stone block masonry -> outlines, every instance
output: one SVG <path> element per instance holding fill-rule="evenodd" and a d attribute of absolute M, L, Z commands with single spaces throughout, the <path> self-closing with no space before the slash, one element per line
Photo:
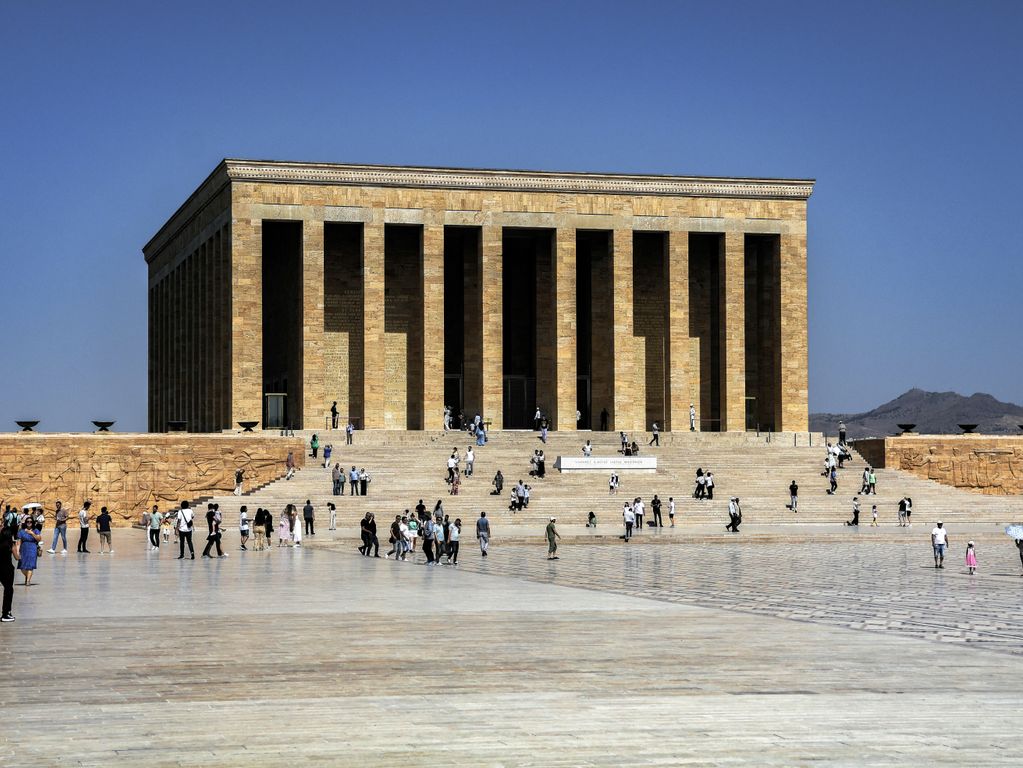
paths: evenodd
<path fill-rule="evenodd" d="M 284 476 L 287 453 L 293 450 L 298 467 L 304 463 L 304 444 L 301 438 L 266 437 L 259 435 L 196 435 L 174 433 L 158 435 L 113 434 L 12 434 L 0 436 L 0 501 L 19 506 L 32 502 L 43 502 L 50 521 L 56 500 L 60 500 L 73 516 L 87 498 L 93 502 L 93 510 L 97 515 L 101 506 L 107 506 L 117 525 L 129 525 L 140 520 L 142 513 L 157 503 L 163 512 L 176 507 L 180 502 L 230 493 L 234 487 L 234 474 L 237 469 L 245 470 L 244 488 L 249 491 Z"/>
<path fill-rule="evenodd" d="M 482 416 L 495 429 L 532 424 L 532 408 L 541 403 L 556 430 L 566 430 L 598 427 L 601 409 L 609 410 L 609 428 L 644 433 L 656 419 L 664 430 L 688 429 L 688 403 L 696 402 L 701 430 L 803 430 L 807 429 L 806 217 L 813 181 L 477 170 L 224 160 L 143 249 L 149 267 L 150 431 L 163 431 L 168 420 L 185 420 L 191 432 L 217 432 L 249 419 L 273 429 L 266 395 L 284 394 L 283 418 L 294 428 L 324 429 L 331 401 L 361 428 L 415 430 L 437 427 L 443 406 Z"/>

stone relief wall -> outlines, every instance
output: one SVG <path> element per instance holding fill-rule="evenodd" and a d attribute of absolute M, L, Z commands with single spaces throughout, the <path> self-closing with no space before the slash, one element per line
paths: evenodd
<path fill-rule="evenodd" d="M 31 502 L 43 502 L 49 519 L 58 498 L 74 515 L 85 499 L 90 499 L 97 514 L 101 506 L 108 506 L 116 524 L 127 525 L 140 520 L 143 511 L 158 503 L 164 511 L 177 505 L 182 499 L 192 500 L 233 492 L 235 469 L 244 469 L 246 492 L 283 476 L 287 451 L 294 451 L 297 466 L 304 463 L 304 445 L 301 438 L 228 435 L 178 434 L 42 435 L 0 434 L 0 502 L 19 506 Z"/>
<path fill-rule="evenodd" d="M 1023 437 L 1011 436 L 1001 437 L 977 435 L 973 436 L 893 436 L 884 440 L 884 467 L 898 469 L 950 486 L 992 495 L 1023 494 Z M 865 456 L 876 455 L 876 445 L 880 440 L 870 441 L 857 441 L 855 447 L 860 451 L 862 443 L 871 443 L 860 452 Z"/>

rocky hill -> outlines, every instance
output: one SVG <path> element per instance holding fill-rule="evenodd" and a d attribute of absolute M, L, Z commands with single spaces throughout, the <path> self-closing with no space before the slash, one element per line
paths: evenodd
<path fill-rule="evenodd" d="M 956 434 L 961 432 L 957 425 L 961 423 L 978 424 L 977 433 L 1006 434 L 1020 433 L 1019 424 L 1023 424 L 1023 407 L 1012 403 L 1002 402 L 987 394 L 977 393 L 967 397 L 954 392 L 929 392 L 919 389 L 912 389 L 891 401 L 865 413 L 851 414 L 817 413 L 810 416 L 811 430 L 837 434 L 839 421 L 845 421 L 849 439 L 865 437 L 879 437 L 898 433 L 898 423 L 916 423 L 916 432 L 931 434 Z"/>

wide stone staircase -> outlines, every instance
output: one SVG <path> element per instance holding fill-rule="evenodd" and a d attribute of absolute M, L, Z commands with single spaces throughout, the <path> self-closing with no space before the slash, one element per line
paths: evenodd
<path fill-rule="evenodd" d="M 455 446 L 463 457 L 471 441 L 465 433 L 357 431 L 354 446 L 345 446 L 343 433 L 320 433 L 321 455 L 319 462 L 306 455 L 304 466 L 291 481 L 279 480 L 242 497 L 216 497 L 227 521 L 234 521 L 240 504 L 247 504 L 251 517 L 259 506 L 271 509 L 277 517 L 288 502 L 301 507 L 309 498 L 316 509 L 318 530 L 326 529 L 328 501 L 336 503 L 340 528 L 353 532 L 365 511 L 373 511 L 380 522 L 415 506 L 420 498 L 431 511 L 439 498 L 447 515 L 471 523 L 484 509 L 497 528 L 523 525 L 534 531 L 555 515 L 563 526 L 583 526 L 591 509 L 603 529 L 620 525 L 623 501 L 639 496 L 647 502 L 648 520 L 652 518 L 649 502 L 655 493 L 662 499 L 665 524 L 669 497 L 676 499 L 676 525 L 725 525 L 729 496 L 740 496 L 745 524 L 840 524 L 851 517 L 851 498 L 859 493 L 864 460 L 857 455 L 840 470 L 838 493 L 828 496 L 826 479 L 822 475 L 825 447 L 819 434 L 683 433 L 662 434 L 660 448 L 641 446 L 641 456 L 656 456 L 657 471 L 619 470 L 620 488 L 617 496 L 608 495 L 608 471 L 559 472 L 555 466 L 558 455 L 581 456 L 583 442 L 591 440 L 594 456 L 619 456 L 617 432 L 550 433 L 544 446 L 535 432 L 495 431 L 486 446 L 476 447 L 475 475 L 463 479 L 458 497 L 447 493 L 446 460 Z M 877 470 L 877 495 L 861 497 L 861 524 L 869 525 L 871 504 L 877 504 L 883 524 L 894 524 L 898 502 L 905 495 L 913 499 L 914 523 L 931 526 L 935 520 L 977 523 L 1009 522 L 1023 519 L 1023 497 L 986 496 L 955 489 L 896 470 Z M 349 496 L 333 497 L 330 471 L 322 467 L 322 445 L 333 444 L 331 463 L 339 462 L 343 470 L 365 467 L 372 477 L 367 497 Z M 692 499 L 697 467 L 714 472 L 716 488 L 714 501 Z M 509 492 L 519 478 L 532 487 L 529 507 L 517 513 L 509 510 Z M 529 477 L 530 455 L 541 446 L 546 453 L 546 479 Z M 793 479 L 800 487 L 797 515 L 788 510 L 788 486 Z M 501 497 L 491 495 L 493 477 L 500 468 L 506 481 Z M 307 445 L 312 432 L 302 433 Z"/>

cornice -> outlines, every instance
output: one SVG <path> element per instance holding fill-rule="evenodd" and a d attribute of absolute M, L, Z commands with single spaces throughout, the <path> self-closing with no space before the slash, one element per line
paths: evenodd
<path fill-rule="evenodd" d="M 224 163 L 231 181 L 274 183 L 391 187 L 560 193 L 754 198 L 807 200 L 813 191 L 814 180 L 676 176 L 504 170 L 275 162 L 227 159 Z"/>

